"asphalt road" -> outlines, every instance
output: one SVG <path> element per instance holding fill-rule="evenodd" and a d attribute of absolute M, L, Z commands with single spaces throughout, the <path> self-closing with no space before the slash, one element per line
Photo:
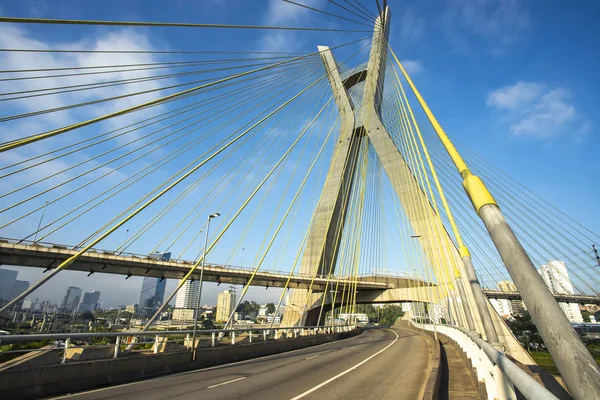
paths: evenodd
<path fill-rule="evenodd" d="M 424 338 L 411 332 L 398 329 L 378 329 L 368 331 L 351 338 L 290 352 L 194 371 L 60 397 L 80 400 L 103 399 L 141 399 L 145 400 L 166 399 L 359 399 L 421 399 L 431 367 L 431 349 Z"/>

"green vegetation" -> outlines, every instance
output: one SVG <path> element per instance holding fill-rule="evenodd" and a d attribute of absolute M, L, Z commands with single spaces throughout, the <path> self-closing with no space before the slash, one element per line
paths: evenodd
<path fill-rule="evenodd" d="M 236 312 L 240 312 L 246 314 L 253 314 L 251 313 L 257 314 L 259 310 L 260 306 L 259 304 L 254 301 L 248 302 L 250 301 L 246 300 L 245 301 L 238 305 L 237 309 L 236 307 Z"/>
<path fill-rule="evenodd" d="M 556 376 L 561 376 L 549 352 L 545 351 L 537 351 L 535 352 L 530 352 L 530 354 L 536 363 L 545 370 L 550 373 Z M 596 345 L 587 345 L 588 349 L 593 356 L 597 364 L 600 366 L 600 356 L 598 347 L 600 345 L 596 344 Z M 591 347 L 595 346 L 595 348 Z"/>
<path fill-rule="evenodd" d="M 18 343 L 7 345 L 0 345 L 0 351 L 19 350 L 33 349 L 37 349 L 45 346 L 51 343 L 51 340 L 44 340 L 40 341 L 24 343 Z M 26 353 L 9 353 L 7 354 L 0 354 L 0 363 L 8 361 L 12 359 L 20 356 Z"/>
<path fill-rule="evenodd" d="M 394 324 L 396 320 L 404 315 L 404 313 L 401 306 L 392 304 L 386 305 L 382 307 L 376 307 L 371 304 L 367 304 L 363 305 L 356 305 L 356 313 L 363 313 L 367 315 L 371 323 L 377 323 L 384 326 L 390 326 Z"/>
<path fill-rule="evenodd" d="M 529 314 L 526 311 L 523 316 L 517 317 L 510 321 L 507 321 L 510 328 L 519 341 L 525 346 L 536 363 L 545 370 L 554 375 L 561 376 L 549 352 L 544 350 L 545 346 L 542 339 Z M 592 343 L 586 345 L 589 351 L 600 366 L 600 343 Z"/>

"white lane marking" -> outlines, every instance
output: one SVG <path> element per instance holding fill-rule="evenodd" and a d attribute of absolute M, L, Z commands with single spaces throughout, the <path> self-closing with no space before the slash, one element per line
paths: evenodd
<path fill-rule="evenodd" d="M 359 363 L 348 369 L 333 377 L 310 389 L 291 399 L 292 400 L 297 400 L 302 398 L 324 386 L 346 374 L 356 369 L 368 361 L 386 350 L 390 347 L 399 339 L 399 336 L 395 331 L 390 331 L 396 335 L 396 338 L 389 345 L 375 353 Z"/>
<path fill-rule="evenodd" d="M 87 391 L 78 393 L 61 395 L 49 398 L 49 399 L 56 400 L 76 397 L 78 396 L 120 388 L 129 386 L 146 384 L 151 381 L 161 380 L 207 371 L 233 366 L 257 360 L 266 360 L 286 354 L 290 354 L 307 350 L 309 350 L 328 345 L 337 344 L 335 340 L 331 342 L 327 342 L 312 346 L 270 355 L 258 357 L 240 361 L 218 365 L 201 369 L 193 370 L 146 379 L 141 381 L 133 382 L 97 389 Z M 348 339 L 354 339 L 355 337 Z"/>
<path fill-rule="evenodd" d="M 309 360 L 320 356 L 320 354 L 316 354 L 318 355 L 314 355 L 310 357 L 306 358 L 305 359 L 305 360 Z"/>
<path fill-rule="evenodd" d="M 235 379 L 225 382 L 224 382 L 210 386 L 206 387 L 209 389 L 217 387 L 224 385 L 225 385 L 238 381 L 245 379 L 246 379 L 246 377 L 243 377 Z"/>

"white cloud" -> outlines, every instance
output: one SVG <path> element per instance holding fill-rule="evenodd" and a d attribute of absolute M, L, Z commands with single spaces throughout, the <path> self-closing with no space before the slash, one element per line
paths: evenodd
<path fill-rule="evenodd" d="M 166 79 L 110 87 L 8 101 L 2 103 L 2 116 L 25 113 L 142 91 L 151 90 L 155 92 L 90 106 L 46 114 L 4 123 L 0 128 L 0 143 L 36 134 L 135 105 L 165 95 L 160 88 L 175 81 Z M 6 70 L 50 68 L 66 68 L 109 65 L 154 63 L 160 61 L 155 55 L 140 53 L 44 53 L 3 52 L 0 56 L 0 64 Z M 60 172 L 60 174 L 39 183 L 27 190 L 26 194 L 34 194 L 99 165 L 96 161 L 91 161 L 68 171 L 62 171 L 97 154 L 95 147 L 58 160 L 54 160 L 1 180 L 2 184 L 11 189 L 19 188 L 27 184 Z M 0 166 L 6 166 L 95 134 L 109 131 L 165 111 L 165 106 L 158 106 L 121 117 L 109 120 L 95 126 L 73 131 L 11 151 L 0 162 Z M 0 82 L 0 93 L 12 92 L 104 82 L 133 78 L 147 78 L 157 74 L 167 74 L 168 70 L 153 70 L 128 73 L 123 71 L 94 75 L 72 76 Z M 108 32 L 88 39 L 54 43 L 53 48 L 80 50 L 135 50 L 140 51 L 153 50 L 153 46 L 145 35 L 127 29 Z M 49 49 L 50 38 L 34 37 L 30 31 L 12 26 L 0 26 L 0 48 Z M 47 199 L 52 199 L 68 190 L 91 180 L 103 173 L 112 173 L 93 185 L 107 187 L 124 178 L 134 164 L 116 172 L 116 166 L 123 164 L 123 160 L 115 162 L 55 190 L 47 195 Z M 3 74 L 2 78 L 66 74 L 75 71 L 42 71 L 38 72 Z M 115 147 L 141 137 L 142 133 L 133 132 L 116 139 L 108 145 Z M 111 158 L 144 144 L 143 139 L 111 154 Z M 7 205 L 13 202 L 13 197 L 1 201 Z M 118 69 L 109 67 L 106 71 Z M 108 161 L 105 157 L 101 162 Z"/>
<path fill-rule="evenodd" d="M 405 60 L 401 61 L 402 65 L 408 74 L 408 75 L 412 77 L 424 71 L 424 68 L 421 61 L 417 60 Z"/>
<path fill-rule="evenodd" d="M 279 0 L 270 0 L 268 7 L 265 13 L 265 22 L 268 24 L 277 25 L 281 25 L 300 22 L 310 13 L 314 13 L 314 11 L 289 3 Z M 326 4 L 326 0 L 303 0 L 301 3 L 307 6 L 315 8 L 323 8 Z"/>
<path fill-rule="evenodd" d="M 570 101 L 570 92 L 563 88 L 550 88 L 541 83 L 520 81 L 513 85 L 497 89 L 488 94 L 486 105 L 491 108 L 501 111 L 504 119 L 509 122 L 512 133 L 518 136 L 525 136 L 546 139 L 552 138 L 562 134 L 582 135 L 590 129 L 590 122 L 577 112 L 576 108 Z"/>
<path fill-rule="evenodd" d="M 283 26 L 299 26 L 310 21 L 310 15 L 315 12 L 299 6 L 279 0 L 270 0 L 264 15 L 263 22 L 266 25 Z M 283 31 L 275 31 L 264 34 L 259 40 L 258 45 L 258 51 L 267 52 L 295 52 L 301 49 L 306 42 L 300 38 L 304 37 L 293 32 Z M 308 6 L 323 9 L 327 2 L 324 0 L 306 0 L 301 3 Z"/>
<path fill-rule="evenodd" d="M 442 18 L 442 25 L 446 32 L 448 40 L 460 51 L 468 50 L 473 37 L 486 41 L 494 53 L 502 53 L 505 46 L 517 40 L 530 25 L 529 16 L 522 8 L 521 3 L 517 0 L 455 0 L 447 3 L 448 7 Z"/>

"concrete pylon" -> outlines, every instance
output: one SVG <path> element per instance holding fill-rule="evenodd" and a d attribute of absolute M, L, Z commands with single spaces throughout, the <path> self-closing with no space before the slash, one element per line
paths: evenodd
<path fill-rule="evenodd" d="M 383 21 L 381 17 L 376 20 L 369 59 L 367 66 L 360 66 L 341 77 L 335 58 L 327 46 L 319 46 L 320 54 L 338 107 L 340 119 L 340 131 L 323 189 L 308 236 L 300 267 L 300 273 L 309 275 L 326 276 L 334 272 L 348 204 L 351 193 L 360 144 L 362 140 L 370 140 L 415 232 L 423 237 L 421 243 L 428 261 L 433 265 L 443 265 L 443 261 L 462 267 L 462 262 L 457 250 L 414 175 L 382 123 L 380 114 L 384 80 L 391 12 L 386 8 Z M 289 297 L 282 325 L 287 326 L 317 324 L 318 313 L 308 311 L 321 304 L 323 292 L 310 292 L 306 289 L 294 289 Z M 363 87 L 361 104 L 353 104 L 349 91 L 357 91 Z M 475 309 L 473 296 L 467 287 L 466 302 L 473 305 L 471 309 Z M 482 332 L 480 319 L 475 317 L 478 331 Z M 439 282 L 445 279 L 441 276 L 437 276 Z"/>

